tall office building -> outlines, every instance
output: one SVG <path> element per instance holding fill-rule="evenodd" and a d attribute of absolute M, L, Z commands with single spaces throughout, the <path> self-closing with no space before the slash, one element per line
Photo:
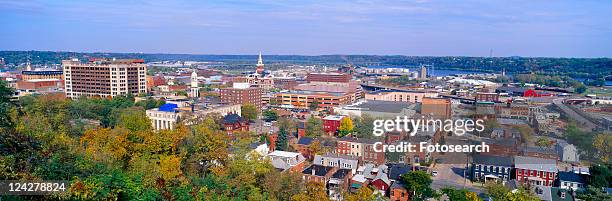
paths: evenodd
<path fill-rule="evenodd" d="M 71 60 L 63 60 L 62 62 L 65 85 L 65 91 L 66 97 L 73 98 L 77 98 L 81 96 L 98 97 L 114 97 L 120 95 L 147 93 L 146 82 L 146 74 L 147 68 L 142 59 L 91 59 L 87 62 L 81 62 L 76 58 Z"/>

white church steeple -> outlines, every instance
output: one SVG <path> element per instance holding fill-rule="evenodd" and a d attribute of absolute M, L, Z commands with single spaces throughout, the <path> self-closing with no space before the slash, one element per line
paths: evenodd
<path fill-rule="evenodd" d="M 190 93 L 190 97 L 199 97 L 199 85 L 196 71 L 194 70 L 191 75 L 191 84 Z"/>

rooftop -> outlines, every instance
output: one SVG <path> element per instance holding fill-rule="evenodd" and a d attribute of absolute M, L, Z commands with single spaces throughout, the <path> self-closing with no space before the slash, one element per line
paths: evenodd
<path fill-rule="evenodd" d="M 313 175 L 320 176 L 324 176 L 330 171 L 334 168 L 332 167 L 328 167 L 314 164 L 310 166 L 302 171 L 303 174 Z"/>
<path fill-rule="evenodd" d="M 325 117 L 324 116 L 323 120 L 328 120 L 339 121 L 343 119 L 344 117 L 345 116 L 335 115 L 330 115 Z"/>
<path fill-rule="evenodd" d="M 473 163 L 478 164 L 489 165 L 502 166 L 511 167 L 513 164 L 513 158 L 511 157 L 503 156 L 499 156 L 483 155 L 479 154 L 473 156 Z"/>
<path fill-rule="evenodd" d="M 348 169 L 340 169 L 336 171 L 332 176 L 332 178 L 341 179 L 345 178 L 346 176 L 350 174 L 352 170 Z"/>
<path fill-rule="evenodd" d="M 178 107 L 178 105 L 176 104 L 171 103 L 167 103 L 159 107 L 159 111 L 170 112 L 174 112 Z"/>
<path fill-rule="evenodd" d="M 225 116 L 223 120 L 224 120 L 224 123 L 233 123 L 245 121 L 243 120 L 245 119 L 240 116 L 236 114 L 229 114 Z"/>
<path fill-rule="evenodd" d="M 567 171 L 569 172 L 559 172 L 559 180 L 563 181 L 567 181 L 581 183 L 585 183 L 585 178 L 582 176 L 571 171 Z"/>
<path fill-rule="evenodd" d="M 414 104 L 406 102 L 390 101 L 373 100 L 369 100 L 367 101 L 363 101 L 350 105 L 343 107 L 343 109 L 358 109 L 364 111 L 384 112 L 391 113 L 396 113 L 400 112 L 404 109 L 413 109 L 417 106 Z"/>
<path fill-rule="evenodd" d="M 301 154 L 296 152 L 292 152 L 282 151 L 277 150 L 275 151 L 274 151 L 268 154 L 270 156 L 271 156 L 285 157 L 290 158 L 296 157 Z"/>
<path fill-rule="evenodd" d="M 314 139 L 310 137 L 302 137 L 298 140 L 297 144 L 304 145 L 310 145 L 312 143 Z"/>
<path fill-rule="evenodd" d="M 514 159 L 515 166 L 516 168 L 533 170 L 538 170 L 550 172 L 556 172 L 558 171 L 556 162 L 555 160 L 540 158 L 533 157 L 519 156 L 515 156 Z"/>

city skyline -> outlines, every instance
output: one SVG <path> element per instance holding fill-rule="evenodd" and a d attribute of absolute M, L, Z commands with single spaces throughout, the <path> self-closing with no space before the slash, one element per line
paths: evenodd
<path fill-rule="evenodd" d="M 606 15 L 612 3 L 600 1 L 578 2 L 510 2 L 468 1 L 460 4 L 449 2 L 436 2 L 423 0 L 407 1 L 359 1 L 355 2 L 333 1 L 318 2 L 314 1 L 250 1 L 176 2 L 140 1 L 121 2 L 107 1 L 76 2 L 54 1 L 35 1 L 23 2 L 8 0 L 0 4 L 0 22 L 8 32 L 0 41 L 2 50 L 36 50 L 90 52 L 129 52 L 187 54 L 222 54 L 253 55 L 260 51 L 269 55 L 313 55 L 346 54 L 428 56 L 486 56 L 569 57 L 611 57 L 612 44 L 610 22 Z"/>

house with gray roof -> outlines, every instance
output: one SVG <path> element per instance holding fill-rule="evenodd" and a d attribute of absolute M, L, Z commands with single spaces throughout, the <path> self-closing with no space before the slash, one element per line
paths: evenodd
<path fill-rule="evenodd" d="M 354 156 L 344 155 L 340 155 L 328 153 L 327 153 L 323 155 L 317 155 L 314 157 L 313 164 L 330 167 L 336 167 L 340 169 L 348 169 L 352 170 L 353 174 L 355 173 L 358 167 L 358 157 Z"/>
<path fill-rule="evenodd" d="M 277 150 L 277 151 L 272 152 L 267 155 L 270 159 L 272 164 L 275 168 L 283 171 L 294 168 L 294 167 L 300 170 L 304 163 L 306 159 L 305 158 L 302 154 L 295 152 L 291 152 L 281 151 Z"/>
<path fill-rule="evenodd" d="M 470 179 L 473 181 L 487 182 L 492 181 L 506 183 L 511 177 L 511 172 L 513 164 L 513 158 L 508 156 L 501 156 L 485 155 L 480 154 L 472 156 L 471 173 Z"/>
<path fill-rule="evenodd" d="M 523 184 L 527 184 L 541 186 L 552 186 L 557 176 L 558 169 L 556 161 L 557 160 L 541 158 L 522 156 L 514 156 L 515 179 Z"/>

